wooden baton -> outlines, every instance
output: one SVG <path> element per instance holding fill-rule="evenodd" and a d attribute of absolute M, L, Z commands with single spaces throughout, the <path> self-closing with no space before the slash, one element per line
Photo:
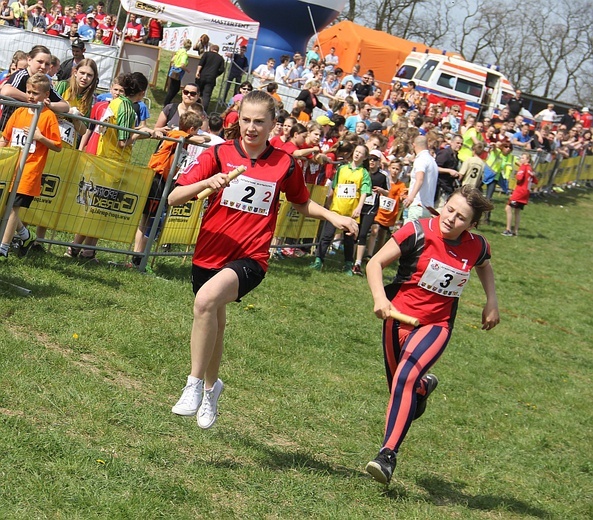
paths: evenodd
<path fill-rule="evenodd" d="M 228 173 L 229 179 L 231 181 L 236 178 L 247 170 L 247 166 L 242 165 Z M 210 196 L 215 190 L 211 188 L 206 188 L 197 195 L 197 200 L 203 200 Z"/>
<path fill-rule="evenodd" d="M 402 313 L 396 310 L 392 310 L 390 313 L 391 318 L 398 321 L 402 323 L 408 324 L 416 327 L 420 325 L 420 323 L 418 319 L 408 315 Z"/>

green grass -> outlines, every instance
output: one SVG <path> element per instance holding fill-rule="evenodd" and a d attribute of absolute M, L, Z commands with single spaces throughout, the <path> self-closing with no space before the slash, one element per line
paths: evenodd
<path fill-rule="evenodd" d="M 502 316 L 501 325 L 489 333 L 478 329 L 484 297 L 475 275 L 464 294 L 452 341 L 434 370 L 442 381 L 430 400 L 426 414 L 413 425 L 402 448 L 393 484 L 384 490 L 363 471 L 380 446 L 387 398 L 380 342 L 380 323 L 372 314 L 372 302 L 365 280 L 341 275 L 339 259 L 332 258 L 322 273 L 307 270 L 308 258 L 273 263 L 264 283 L 240 303 L 229 306 L 226 348 L 220 375 L 227 386 L 220 403 L 221 416 L 212 431 L 199 430 L 194 419 L 177 417 L 170 413 L 188 373 L 192 297 L 188 265 L 177 259 L 158 260 L 152 276 L 62 258 L 63 247 L 0 267 L 0 279 L 31 288 L 33 296 L 25 299 L 0 283 L 0 518 L 347 518 L 456 519 L 531 518 L 586 519 L 593 517 L 592 351 L 593 319 L 591 309 L 593 286 L 590 274 L 592 193 L 571 191 L 559 198 L 530 204 L 524 212 L 520 237 L 502 238 L 503 197 L 498 197 L 493 223 L 482 230 L 491 242 Z"/>

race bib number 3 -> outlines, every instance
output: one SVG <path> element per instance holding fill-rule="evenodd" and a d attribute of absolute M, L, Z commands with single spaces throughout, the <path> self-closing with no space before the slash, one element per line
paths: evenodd
<path fill-rule="evenodd" d="M 262 181 L 250 178 L 243 175 L 232 181 L 223 191 L 220 204 L 237 210 L 267 216 L 269 213 L 274 198 L 276 187 L 276 183 Z"/>
<path fill-rule="evenodd" d="M 449 297 L 460 297 L 464 287 L 469 279 L 470 273 L 459 270 L 435 259 L 431 259 L 418 285 L 423 288 L 432 292 L 440 294 Z"/>
<path fill-rule="evenodd" d="M 336 194 L 338 198 L 346 198 L 351 199 L 356 198 L 357 188 L 355 184 L 338 184 Z"/>
<path fill-rule="evenodd" d="M 27 136 L 22 128 L 14 128 L 12 132 L 11 146 L 23 148 L 25 145 L 27 138 Z M 36 149 L 36 141 L 32 140 L 29 150 L 29 153 L 34 153 Z"/>

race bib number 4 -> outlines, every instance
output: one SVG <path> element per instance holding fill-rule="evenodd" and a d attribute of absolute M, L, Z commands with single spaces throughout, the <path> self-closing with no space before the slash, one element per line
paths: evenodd
<path fill-rule="evenodd" d="M 426 290 L 449 297 L 460 297 L 464 287 L 469 279 L 470 273 L 459 270 L 435 259 L 431 259 L 418 285 Z"/>
<path fill-rule="evenodd" d="M 223 191 L 220 204 L 243 212 L 258 214 L 267 216 L 273 203 L 276 187 L 276 182 L 267 182 L 258 180 L 244 176 L 241 176 L 231 182 Z"/>
<path fill-rule="evenodd" d="M 11 146 L 23 148 L 25 145 L 27 138 L 27 134 L 25 134 L 24 130 L 20 128 L 14 128 L 12 132 Z M 34 139 L 31 143 L 29 150 L 29 153 L 34 153 L 36 149 L 36 142 Z"/>
<path fill-rule="evenodd" d="M 351 199 L 356 198 L 357 188 L 355 184 L 338 184 L 336 194 L 338 198 L 346 198 Z"/>
<path fill-rule="evenodd" d="M 75 138 L 76 133 L 73 124 L 69 121 L 64 120 L 60 120 L 59 125 L 61 140 L 68 145 L 73 146 Z"/>

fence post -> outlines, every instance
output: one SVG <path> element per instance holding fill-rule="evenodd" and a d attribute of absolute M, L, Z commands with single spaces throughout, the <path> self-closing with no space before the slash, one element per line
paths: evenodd
<path fill-rule="evenodd" d="M 148 239 L 143 253 L 141 262 L 138 268 L 139 272 L 145 272 L 150 255 L 150 253 L 160 227 L 161 227 L 160 222 L 167 203 L 167 199 L 180 159 L 183 150 L 183 146 L 185 139 L 180 138 L 176 147 L 173 162 L 166 181 L 163 193 L 155 214 L 153 222 L 150 228 Z M 166 221 L 166 217 L 165 215 L 162 227 L 164 227 Z"/>

